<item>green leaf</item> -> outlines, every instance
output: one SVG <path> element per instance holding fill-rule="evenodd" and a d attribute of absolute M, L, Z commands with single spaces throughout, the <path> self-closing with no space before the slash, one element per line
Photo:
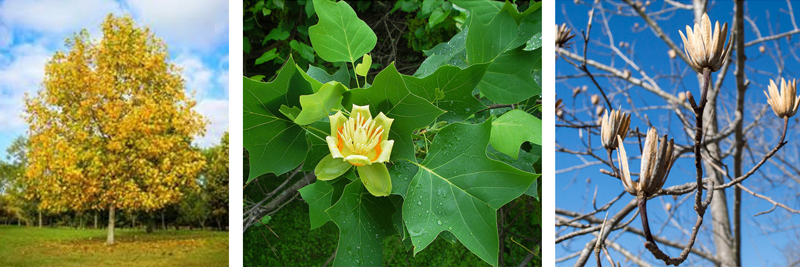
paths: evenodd
<path fill-rule="evenodd" d="M 307 18 L 311 18 L 314 14 L 316 14 L 313 2 L 313 1 L 308 0 L 310 1 L 306 1 L 305 11 L 307 16 Z"/>
<path fill-rule="evenodd" d="M 350 87 L 346 85 L 348 85 L 350 80 L 350 76 L 348 71 L 344 64 L 332 75 L 329 75 L 326 71 L 320 68 L 313 66 L 309 66 L 307 74 L 311 77 L 322 83 L 326 83 L 331 81 L 335 81 L 339 82 L 343 84 L 347 87 Z"/>
<path fill-rule="evenodd" d="M 397 195 L 402 196 L 404 199 L 408 191 L 408 186 L 415 175 L 418 171 L 418 166 L 408 161 L 403 160 L 399 160 L 394 163 L 389 169 L 390 176 L 392 180 L 392 195 Z"/>
<path fill-rule="evenodd" d="M 419 6 L 416 1 L 412 0 L 400 0 L 395 3 L 395 5 L 391 11 L 392 12 L 393 12 L 398 9 L 400 9 L 404 12 L 410 13 L 416 10 L 420 7 Z"/>
<path fill-rule="evenodd" d="M 530 187 L 526 190 L 524 194 L 535 198 L 537 201 L 541 201 L 539 197 L 538 188 L 538 184 L 537 182 L 533 182 Z"/>
<path fill-rule="evenodd" d="M 359 19 L 354 11 L 346 2 L 342 1 L 335 3 L 325 0 L 314 0 L 314 6 L 319 18 L 319 23 L 309 28 L 309 34 L 312 45 L 319 56 L 324 60 L 331 62 L 354 62 L 363 55 L 369 53 L 375 46 L 377 41 L 377 37 L 370 27 L 363 21 Z"/>
<path fill-rule="evenodd" d="M 517 159 L 518 153 L 520 146 L 523 142 L 528 141 L 535 144 L 542 145 L 542 121 L 539 119 L 521 110 L 517 109 L 508 112 L 492 122 L 491 137 L 490 142 L 494 148 L 503 153 Z"/>
<path fill-rule="evenodd" d="M 300 114 L 301 110 L 297 107 L 291 107 L 291 108 L 285 105 L 281 105 L 279 111 L 289 119 L 293 121 L 294 121 L 296 117 Z"/>
<path fill-rule="evenodd" d="M 540 44 L 541 42 L 542 20 L 540 11 L 537 11 L 523 18 L 519 26 L 517 37 L 509 46 L 509 50 L 510 49 L 516 48 L 529 42 L 538 36 L 539 42 Z"/>
<path fill-rule="evenodd" d="M 331 110 L 339 106 L 341 102 L 342 96 L 347 90 L 341 83 L 335 82 L 329 82 L 324 84 L 323 84 L 319 91 L 313 94 L 300 96 L 299 100 L 302 106 L 302 110 L 294 121 L 296 123 L 300 125 L 307 125 L 317 121 L 328 116 Z"/>
<path fill-rule="evenodd" d="M 271 10 L 266 8 L 262 8 L 262 12 L 263 16 L 267 16 L 271 14 Z"/>
<path fill-rule="evenodd" d="M 451 0 L 449 1 L 461 8 L 465 9 L 469 11 L 471 17 L 476 17 L 482 23 L 486 23 L 492 20 L 493 17 L 501 10 L 504 5 L 504 2 L 491 0 Z"/>
<path fill-rule="evenodd" d="M 487 156 L 491 159 L 500 161 L 510 165 L 518 169 L 531 173 L 537 173 L 533 165 L 540 159 L 540 153 L 534 153 L 528 152 L 522 149 L 519 150 L 519 155 L 517 159 L 515 159 L 497 150 L 490 144 L 487 149 Z"/>
<path fill-rule="evenodd" d="M 290 36 L 290 32 L 279 27 L 271 30 L 269 34 L 267 35 L 262 43 L 265 43 L 270 40 L 274 40 L 278 41 L 285 40 Z"/>
<path fill-rule="evenodd" d="M 519 33 L 516 40 L 509 46 L 515 48 L 521 45 L 525 44 L 525 51 L 531 51 L 540 47 L 542 47 L 542 13 L 541 9 L 539 9 L 522 19 L 522 23 L 519 24 Z M 534 7 L 530 7 L 529 10 Z"/>
<path fill-rule="evenodd" d="M 431 14 L 434 9 L 434 7 L 439 7 L 443 4 L 443 0 L 423 0 L 422 3 L 419 16 L 423 18 L 425 17 L 429 14 Z"/>
<path fill-rule="evenodd" d="M 517 169 L 504 163 L 489 159 L 485 154 L 490 139 L 491 119 L 477 125 L 457 123 L 448 125 L 438 132 L 432 143 L 427 158 L 419 165 L 419 171 L 411 182 L 403 207 L 403 216 L 413 244 L 415 254 L 427 247 L 441 231 L 448 231 L 454 234 L 462 244 L 483 260 L 496 266 L 498 262 L 499 247 L 496 212 L 501 206 L 520 196 L 538 176 Z"/>
<path fill-rule="evenodd" d="M 530 51 L 525 51 L 521 47 L 516 49 L 507 51 L 496 58 L 489 67 L 482 79 L 478 85 L 479 90 L 485 97 L 499 104 L 513 104 L 527 99 L 535 95 L 541 94 L 541 87 L 535 78 L 534 74 L 534 70 L 541 68 L 541 49 Z"/>
<path fill-rule="evenodd" d="M 456 66 L 462 68 L 466 68 L 468 65 L 466 61 L 466 51 L 465 47 L 468 28 L 465 28 L 445 43 L 440 43 L 430 50 L 425 51 L 425 53 L 428 57 L 423 62 L 414 74 L 415 77 L 425 77 L 433 73 L 441 67 L 441 66 L 448 65 Z"/>
<path fill-rule="evenodd" d="M 445 12 L 441 7 L 439 7 L 432 12 L 431 15 L 428 20 L 427 29 L 431 29 L 443 21 L 448 16 L 450 12 L 449 10 Z"/>
<path fill-rule="evenodd" d="M 331 207 L 331 200 L 334 189 L 328 182 L 318 180 L 312 184 L 306 186 L 298 190 L 300 193 L 303 199 L 309 206 L 310 225 L 310 230 L 312 230 L 322 226 L 327 222 L 331 220 L 329 216 L 325 211 L 327 209 Z"/>
<path fill-rule="evenodd" d="M 255 65 L 259 65 L 263 63 L 267 62 L 277 57 L 279 55 L 276 53 L 277 49 L 278 48 L 274 48 L 264 53 L 258 58 L 256 59 L 255 64 Z"/>
<path fill-rule="evenodd" d="M 297 42 L 296 40 L 292 40 L 290 43 L 291 48 L 299 53 L 301 57 L 312 63 L 314 62 L 315 57 L 313 48 L 303 43 Z"/>
<path fill-rule="evenodd" d="M 490 62 L 505 51 L 517 36 L 518 31 L 518 27 L 514 20 L 508 12 L 501 12 L 494 17 L 489 24 L 480 23 L 474 16 L 470 25 L 470 30 L 467 36 L 466 41 L 467 62 L 471 65 L 481 63 Z"/>
<path fill-rule="evenodd" d="M 346 186 L 340 200 L 326 211 L 330 218 L 339 227 L 339 239 L 334 266 L 382 266 L 382 242 L 385 237 L 394 234 L 391 217 L 396 212 L 389 197 L 373 197 L 364 187 L 358 178 Z"/>
<path fill-rule="evenodd" d="M 254 75 L 249 78 L 255 81 L 262 81 L 265 76 L 266 75 Z"/>
<path fill-rule="evenodd" d="M 486 107 L 471 94 L 473 90 L 481 80 L 489 65 L 487 62 L 483 64 L 477 64 L 463 70 L 454 66 L 443 66 L 437 69 L 434 73 L 422 78 L 404 75 L 403 77 L 410 92 L 431 102 L 435 102 L 438 107 L 447 111 L 438 119 L 450 122 L 459 122 L 464 120 L 472 114 Z"/>
<path fill-rule="evenodd" d="M 402 216 L 402 212 L 395 212 L 392 216 L 392 222 L 396 231 L 400 234 L 400 239 L 405 240 L 408 235 L 404 225 Z M 389 198 L 391 201 L 395 210 L 400 211 L 402 210 L 403 201 L 403 197 L 396 195 L 390 195 Z"/>
<path fill-rule="evenodd" d="M 284 0 L 273 0 L 273 4 L 280 9 L 284 10 L 283 9 L 285 8 L 285 4 Z"/>
<path fill-rule="evenodd" d="M 299 95 L 313 93 L 310 85 L 302 76 L 297 69 L 294 60 L 290 57 L 279 72 L 275 80 L 265 84 L 243 76 L 243 145 L 249 151 L 250 163 L 249 181 L 265 173 L 273 173 L 280 175 L 298 166 L 305 159 L 308 147 L 302 127 L 296 124 L 282 114 L 279 110 L 282 105 L 289 107 L 299 106 Z"/>
<path fill-rule="evenodd" d="M 247 36 L 244 36 L 243 39 L 243 49 L 245 53 L 249 53 L 251 49 L 251 45 Z"/>
<path fill-rule="evenodd" d="M 541 6 L 541 2 L 537 2 L 530 5 L 527 10 L 521 13 L 518 10 L 516 5 L 508 1 L 507 0 L 501 9 L 501 12 L 505 11 L 512 17 L 517 24 L 521 24 L 521 21 L 529 15 L 536 11 L 540 11 Z"/>
<path fill-rule="evenodd" d="M 390 159 L 394 162 L 404 158 L 415 162 L 415 149 L 411 135 L 413 131 L 424 127 L 431 123 L 444 112 L 426 100 L 410 93 L 401 75 L 392 63 L 376 76 L 372 86 L 367 89 L 351 89 L 342 102 L 344 107 L 349 107 L 355 104 L 360 106 L 368 105 L 372 114 L 382 112 L 388 117 L 394 119 L 389 135 L 389 140 L 395 140 Z"/>
<path fill-rule="evenodd" d="M 262 218 L 262 219 L 254 223 L 254 226 L 259 226 L 268 224 L 271 219 L 272 219 L 271 216 L 267 215 L 263 217 Z"/>
<path fill-rule="evenodd" d="M 301 171 L 313 171 L 318 163 L 326 156 L 331 154 L 327 143 L 325 137 L 330 134 L 326 132 L 330 130 L 330 125 L 328 119 L 324 119 L 320 121 L 310 124 L 305 127 L 306 131 L 308 144 L 310 145 L 308 152 Z"/>

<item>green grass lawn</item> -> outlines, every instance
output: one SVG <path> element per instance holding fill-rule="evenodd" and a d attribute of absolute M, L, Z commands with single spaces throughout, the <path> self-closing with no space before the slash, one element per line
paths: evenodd
<path fill-rule="evenodd" d="M 173 230 L 158 231 L 148 234 L 141 230 L 116 229 L 116 243 L 113 247 L 105 245 L 107 231 L 100 229 L 47 228 L 0 226 L 0 266 L 160 266 L 228 266 L 228 232 Z"/>

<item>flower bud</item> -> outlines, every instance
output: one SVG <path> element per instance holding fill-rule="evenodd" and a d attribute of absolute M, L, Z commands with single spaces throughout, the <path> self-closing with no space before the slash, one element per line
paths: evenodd
<path fill-rule="evenodd" d="M 684 43 L 684 49 L 688 57 L 690 66 L 699 73 L 703 73 L 703 69 L 708 68 L 713 72 L 719 70 L 729 55 L 731 48 L 733 42 L 729 38 L 727 46 L 725 40 L 727 36 L 727 24 L 725 22 L 720 32 L 719 21 L 716 22 L 713 33 L 710 19 L 705 12 L 702 17 L 700 24 L 694 23 L 694 31 L 687 24 L 686 29 L 687 33 L 685 37 L 682 31 L 679 32 Z"/>
<path fill-rule="evenodd" d="M 597 106 L 596 110 L 596 114 L 597 116 L 601 116 L 605 110 L 606 109 L 602 106 Z"/>
<path fill-rule="evenodd" d="M 593 105 L 597 105 L 599 103 L 600 99 L 598 95 L 595 94 L 591 96 L 591 102 Z"/>
<path fill-rule="evenodd" d="M 615 149 L 618 145 L 617 136 L 621 136 L 624 140 L 629 130 L 630 122 L 630 114 L 627 114 L 618 110 L 612 110 L 604 114 L 601 120 L 601 142 L 606 149 Z"/>
<path fill-rule="evenodd" d="M 759 46 L 759 51 L 760 53 L 764 53 L 765 51 L 765 47 L 766 46 L 763 45 Z"/>
<path fill-rule="evenodd" d="M 668 142 L 665 134 L 659 142 L 657 130 L 651 127 L 648 131 L 645 143 L 643 145 L 639 181 L 635 182 L 631 180 L 627 157 L 621 137 L 617 139 L 620 144 L 618 147 L 618 159 L 620 166 L 620 173 L 622 182 L 625 190 L 631 194 L 641 197 L 646 197 L 655 194 L 661 189 L 665 182 L 671 169 L 673 162 L 674 141 L 671 138 Z"/>
<path fill-rule="evenodd" d="M 781 118 L 787 117 L 792 117 L 797 111 L 800 104 L 800 96 L 796 97 L 796 80 L 793 79 L 792 81 L 787 83 L 782 77 L 781 79 L 780 92 L 774 81 L 770 78 L 770 83 L 768 87 L 769 93 L 768 95 L 766 91 L 763 93 L 767 96 L 767 100 L 776 115 Z"/>
<path fill-rule="evenodd" d="M 675 59 L 677 55 L 676 51 L 672 49 L 670 49 L 669 51 L 668 49 L 668 54 L 671 59 Z"/>

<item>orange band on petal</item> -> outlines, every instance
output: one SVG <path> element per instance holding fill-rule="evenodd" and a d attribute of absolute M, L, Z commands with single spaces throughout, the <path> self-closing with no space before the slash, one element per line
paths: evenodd
<path fill-rule="evenodd" d="M 339 125 L 337 133 L 337 137 L 338 141 L 337 142 L 337 147 L 341 153 L 344 143 L 341 135 L 341 131 L 343 127 Z"/>
<path fill-rule="evenodd" d="M 370 161 L 374 162 L 379 158 L 382 152 L 381 144 L 379 142 L 379 144 L 375 146 L 375 150 L 376 154 L 375 157 Z M 382 134 L 381 137 L 382 139 Z"/>

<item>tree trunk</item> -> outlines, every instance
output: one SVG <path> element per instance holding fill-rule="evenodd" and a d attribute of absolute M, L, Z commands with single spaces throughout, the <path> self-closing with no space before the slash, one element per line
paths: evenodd
<path fill-rule="evenodd" d="M 108 234 L 107 239 L 107 245 L 113 245 L 114 243 L 114 236 L 115 216 L 115 207 L 112 205 L 109 210 Z"/>
<path fill-rule="evenodd" d="M 163 230 L 167 230 L 167 225 L 166 227 L 165 220 L 164 211 L 163 208 L 161 212 L 162 228 Z"/>
<path fill-rule="evenodd" d="M 731 232 L 731 228 L 726 191 L 723 189 L 715 190 L 710 206 L 708 210 L 711 214 L 712 231 L 718 259 L 723 267 L 729 267 L 736 266 L 733 239 Z M 715 180 L 716 185 L 722 184 L 725 182 L 722 174 L 717 171 L 709 161 L 717 161 L 721 153 L 720 146 L 716 143 L 707 143 L 708 154 L 703 165 L 708 177 Z M 716 118 L 713 113 L 716 109 L 716 97 L 719 91 L 709 92 L 708 104 L 704 115 L 708 120 L 706 125 L 707 131 L 706 136 L 716 136 L 718 133 L 718 124 Z"/>
<path fill-rule="evenodd" d="M 41 228 L 42 228 L 42 213 L 40 208 L 38 211 L 38 227 Z"/>
<path fill-rule="evenodd" d="M 146 232 L 147 233 L 152 233 L 155 225 L 155 219 L 152 213 L 147 213 Z"/>
<path fill-rule="evenodd" d="M 94 214 L 94 229 L 97 229 L 98 227 L 98 215 L 96 211 Z"/>

